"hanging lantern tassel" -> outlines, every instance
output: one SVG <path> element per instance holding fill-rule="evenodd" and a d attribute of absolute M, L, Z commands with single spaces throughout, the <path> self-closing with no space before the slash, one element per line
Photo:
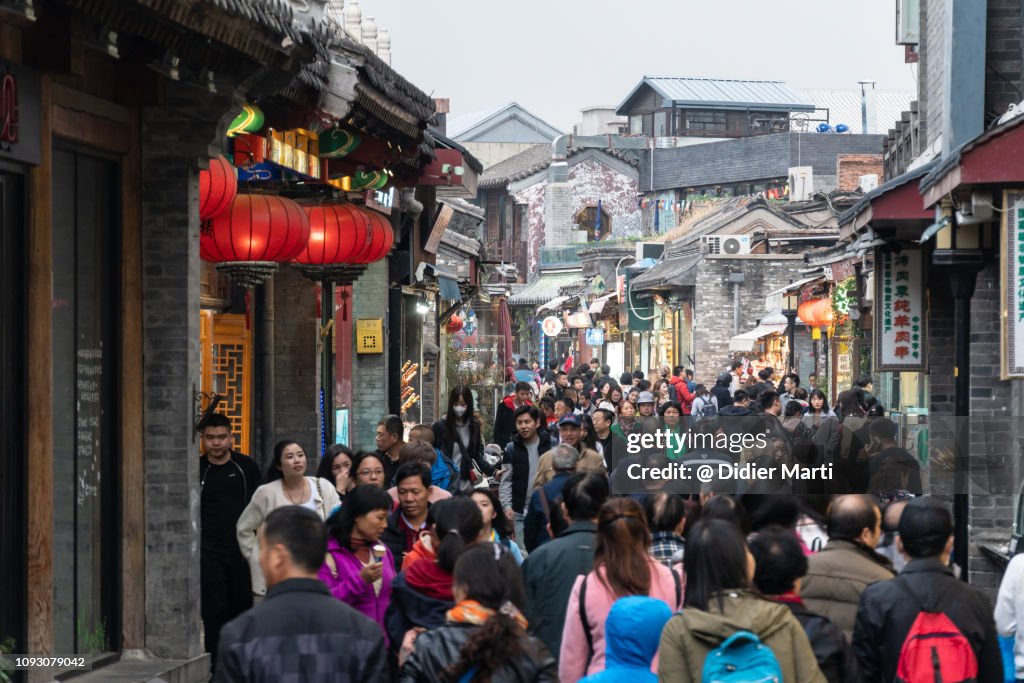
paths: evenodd
<path fill-rule="evenodd" d="M 244 297 L 245 305 L 245 320 L 246 330 L 249 330 L 251 327 L 251 317 L 250 313 L 251 309 L 251 288 L 246 288 Z"/>

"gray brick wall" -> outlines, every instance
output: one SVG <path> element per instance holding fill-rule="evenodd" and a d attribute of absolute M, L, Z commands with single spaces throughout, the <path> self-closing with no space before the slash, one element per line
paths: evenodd
<path fill-rule="evenodd" d="M 168 82 L 162 107 L 142 108 L 141 137 L 143 300 L 145 495 L 145 524 L 146 648 L 159 657 L 173 659 L 193 658 L 200 654 L 199 500 L 198 445 L 193 442 L 192 390 L 200 381 L 198 166 L 216 152 L 210 144 L 222 138 L 234 102 L 231 94 L 197 95 L 196 89 Z"/>
<path fill-rule="evenodd" d="M 745 278 L 740 291 L 740 333 L 750 331 L 755 327 L 757 320 L 765 317 L 764 302 L 765 295 L 800 277 L 799 271 L 804 262 L 798 259 L 706 258 L 698 266 L 695 291 L 694 338 L 697 379 L 702 383 L 713 383 L 716 374 L 726 367 L 732 358 L 728 343 L 733 334 L 733 298 L 732 287 L 728 282 L 730 272 L 742 272 Z M 800 359 L 812 363 L 809 336 L 798 332 L 797 352 Z M 809 373 L 801 366 L 801 378 Z"/>
<path fill-rule="evenodd" d="M 320 451 L 319 424 L 317 414 L 319 404 L 317 342 L 318 321 L 316 313 L 315 283 L 304 277 L 290 266 L 282 266 L 273 277 L 275 318 L 274 340 L 275 348 L 274 372 L 275 442 L 285 439 L 294 439 L 304 447 L 311 469 L 319 462 Z M 329 292 L 322 303 L 329 306 L 331 302 Z M 334 441 L 329 438 L 328 445 Z"/>
<path fill-rule="evenodd" d="M 921 32 L 923 44 L 922 53 L 927 55 L 926 61 L 922 59 L 920 75 L 922 94 L 922 104 L 927 131 L 927 140 L 929 144 L 935 141 L 942 132 L 943 90 L 943 82 L 946 59 L 944 43 L 946 17 L 948 0 L 926 0 L 921 4 L 925 7 L 923 15 L 924 23 Z"/>
<path fill-rule="evenodd" d="M 1022 61 L 1022 6 L 1020 0 L 988 0 L 986 48 L 986 95 L 985 99 L 986 115 L 986 124 L 1006 111 L 1010 104 L 1014 104 L 1024 99 L 1022 79 L 1024 68 Z"/>
<path fill-rule="evenodd" d="M 574 229 L 572 211 L 572 189 L 569 183 L 560 183 L 549 182 L 545 188 L 544 207 L 544 239 L 543 244 L 548 247 L 565 245 L 571 242 L 569 232 Z"/>
<path fill-rule="evenodd" d="M 352 444 L 355 449 L 375 449 L 374 438 L 376 425 L 380 418 L 387 413 L 387 388 L 388 374 L 387 353 L 389 334 L 386 311 L 389 284 L 387 259 L 370 265 L 353 286 L 353 321 L 368 318 L 384 318 L 384 354 L 357 354 L 353 348 L 353 364 L 352 383 L 353 387 Z"/>

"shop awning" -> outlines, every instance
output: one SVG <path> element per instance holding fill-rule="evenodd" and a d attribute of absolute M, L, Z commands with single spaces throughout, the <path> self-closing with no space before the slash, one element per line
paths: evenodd
<path fill-rule="evenodd" d="M 704 256 L 698 253 L 685 256 L 677 256 L 667 255 L 647 271 L 632 279 L 630 287 L 635 291 L 668 290 L 695 285 L 697 266 Z"/>
<path fill-rule="evenodd" d="M 772 334 L 786 331 L 788 322 L 783 314 L 776 312 L 762 318 L 756 329 L 731 337 L 729 346 L 730 350 L 744 352 L 753 350 L 757 341 Z M 798 318 L 796 324 L 801 324 Z"/>
<path fill-rule="evenodd" d="M 549 311 L 555 311 L 565 302 L 574 297 L 566 296 L 557 296 L 537 308 L 538 312 Z"/>
<path fill-rule="evenodd" d="M 612 292 L 612 293 L 604 295 L 595 299 L 590 305 L 588 309 L 588 312 L 593 315 L 597 315 L 602 313 L 608 301 L 617 296 L 617 292 Z"/>
<path fill-rule="evenodd" d="M 527 306 L 544 304 L 559 296 L 560 289 L 564 287 L 577 286 L 583 284 L 583 276 L 580 270 L 566 272 L 542 272 L 530 282 L 517 290 L 508 300 L 510 306 Z"/>
<path fill-rule="evenodd" d="M 461 302 L 462 299 L 457 280 L 450 276 L 442 274 L 438 271 L 437 276 L 440 296 L 443 300 L 453 302 Z"/>

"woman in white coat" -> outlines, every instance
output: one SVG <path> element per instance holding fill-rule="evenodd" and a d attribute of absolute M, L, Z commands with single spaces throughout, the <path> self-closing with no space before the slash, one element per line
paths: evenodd
<path fill-rule="evenodd" d="M 266 587 L 259 561 L 258 533 L 267 515 L 277 508 L 292 505 L 299 505 L 315 512 L 324 520 L 341 503 L 335 486 L 325 479 L 305 476 L 307 462 L 305 453 L 301 445 L 294 441 L 287 440 L 276 443 L 273 460 L 267 470 L 263 484 L 256 489 L 250 502 L 239 518 L 236 527 L 239 546 L 250 567 L 254 595 L 258 601 L 266 594 Z"/>

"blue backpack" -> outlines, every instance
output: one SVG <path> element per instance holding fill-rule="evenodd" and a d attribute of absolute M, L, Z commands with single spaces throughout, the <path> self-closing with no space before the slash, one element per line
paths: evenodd
<path fill-rule="evenodd" d="M 762 644 L 756 634 L 746 631 L 738 631 L 707 655 L 702 672 L 702 683 L 782 683 L 783 677 L 779 663 L 771 649 Z"/>

